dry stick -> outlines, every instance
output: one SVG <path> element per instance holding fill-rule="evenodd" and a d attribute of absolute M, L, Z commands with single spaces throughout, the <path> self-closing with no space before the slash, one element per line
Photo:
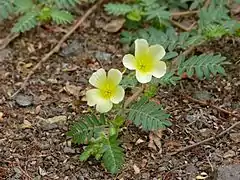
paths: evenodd
<path fill-rule="evenodd" d="M 99 2 L 98 2 L 93 6 L 78 20 L 76 24 L 72 26 L 67 34 L 65 34 L 55 47 L 40 60 L 33 68 L 29 73 L 25 80 L 24 81 L 21 86 L 11 97 L 12 98 L 18 94 L 19 92 L 25 88 L 27 83 L 36 70 L 40 68 L 42 64 L 43 63 L 47 61 L 50 57 L 50 56 L 59 51 L 60 48 L 63 42 L 79 27 L 93 11 L 105 0 L 99 0 Z"/>
<path fill-rule="evenodd" d="M 172 20 L 170 20 L 172 24 L 185 31 L 189 31 L 192 30 L 186 27 L 180 23 L 176 21 Z"/>
<path fill-rule="evenodd" d="M 5 40 L 4 38 L 0 44 L 0 50 L 6 48 L 7 45 L 13 40 L 21 34 L 19 33 L 10 33 L 6 38 L 5 36 Z"/>
<path fill-rule="evenodd" d="M 140 95 L 144 90 L 144 86 L 143 86 L 138 90 L 133 94 L 133 95 L 128 98 L 124 104 L 124 108 L 126 108 Z"/>
<path fill-rule="evenodd" d="M 195 21 L 192 25 L 191 25 L 188 27 L 187 27 L 180 23 L 176 21 L 171 19 L 172 20 L 170 20 L 172 24 L 185 31 L 189 32 L 190 31 L 195 27 L 196 23 Z"/>
<path fill-rule="evenodd" d="M 176 21 L 171 18 L 170 20 L 172 24 L 183 30 L 189 32 L 187 31 L 191 31 L 194 27 L 196 23 L 195 21 L 190 27 L 187 27 L 180 23 Z M 191 11 L 177 12 L 173 12 L 171 13 L 171 17 L 178 16 L 182 16 L 196 14 L 200 12 L 199 10 L 195 11 Z"/>
<path fill-rule="evenodd" d="M 33 178 L 26 172 L 22 169 L 20 165 L 18 167 L 23 174 L 30 180 L 33 180 Z"/>
<path fill-rule="evenodd" d="M 176 12 L 172 12 L 171 15 L 172 17 L 177 16 L 184 16 L 196 14 L 200 12 L 201 11 L 197 10 L 195 11 L 190 11 Z"/>
<path fill-rule="evenodd" d="M 210 5 L 211 1 L 212 0 L 206 0 L 204 4 L 205 9 L 206 8 Z"/>
<path fill-rule="evenodd" d="M 185 147 L 178 150 L 174 152 L 169 154 L 169 155 L 173 156 L 171 155 L 175 155 L 179 153 L 193 148 L 200 145 L 204 144 L 213 140 L 222 136 L 228 132 L 235 127 L 239 125 L 240 125 L 240 121 L 239 121 L 235 123 L 231 126 L 225 130 L 223 131 L 219 134 L 215 136 L 211 137 L 199 142 Z"/>
<path fill-rule="evenodd" d="M 186 95 L 184 95 L 184 97 L 193 102 L 198 103 L 204 106 L 210 106 L 219 111 L 230 115 L 231 116 L 238 118 L 240 121 L 240 115 L 236 114 L 232 112 L 219 107 L 215 105 L 213 105 L 207 102 L 196 99 Z"/>
<path fill-rule="evenodd" d="M 187 49 L 177 57 L 174 59 L 173 58 L 172 64 L 172 68 L 173 68 L 177 67 L 178 61 L 180 56 L 187 56 L 194 51 L 196 47 L 195 46 L 191 46 Z"/>
<path fill-rule="evenodd" d="M 172 18 L 171 20 L 170 20 L 172 24 L 183 30 L 189 32 L 187 31 L 191 31 L 194 27 L 196 23 L 196 22 L 191 25 L 190 27 L 186 27 L 182 24 L 178 22 L 173 20 Z M 196 14 L 200 12 L 201 11 L 197 10 L 195 11 L 191 11 L 179 12 L 175 12 L 171 13 L 171 17 L 178 16 L 182 16 Z M 212 0 L 206 0 L 203 7 L 206 8 L 210 5 L 211 1 Z"/>

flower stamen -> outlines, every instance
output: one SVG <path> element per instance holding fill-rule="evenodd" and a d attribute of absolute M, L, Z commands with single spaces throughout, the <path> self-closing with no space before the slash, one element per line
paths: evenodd
<path fill-rule="evenodd" d="M 108 89 L 103 89 L 105 90 L 101 90 L 101 93 L 105 100 L 106 99 L 110 99 L 113 93 L 112 90 Z"/>

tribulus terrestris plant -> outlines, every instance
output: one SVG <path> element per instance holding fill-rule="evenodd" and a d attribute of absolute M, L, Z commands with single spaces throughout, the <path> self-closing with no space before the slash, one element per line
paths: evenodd
<path fill-rule="evenodd" d="M 74 143 L 79 144 L 85 144 L 84 152 L 80 156 L 81 161 L 87 160 L 90 156 L 94 156 L 98 160 L 102 160 L 105 167 L 110 173 L 117 173 L 121 168 L 124 162 L 124 151 L 121 146 L 118 138 L 125 121 L 130 120 L 137 126 L 146 131 L 153 131 L 167 128 L 173 124 L 169 121 L 170 115 L 165 112 L 162 105 L 153 102 L 149 99 L 157 94 L 157 87 L 161 84 L 167 84 L 176 85 L 183 73 L 187 73 L 189 77 L 195 74 L 200 78 L 210 78 L 211 74 L 216 75 L 217 73 L 226 74 L 222 66 L 227 63 L 224 58 L 219 55 L 208 55 L 194 56 L 186 60 L 183 59 L 176 73 L 167 67 L 165 60 L 166 53 L 164 47 L 158 44 L 151 45 L 144 39 L 137 39 L 134 41 L 135 47 L 135 55 L 129 54 L 125 55 L 122 60 L 124 67 L 134 72 L 126 75 L 126 69 L 122 72 L 116 69 L 110 69 L 107 73 L 104 69 L 100 69 L 93 73 L 88 82 L 96 88 L 86 91 L 87 104 L 91 107 L 96 107 L 96 111 L 101 115 L 90 114 L 80 118 L 79 122 L 75 123 L 68 132 L 68 136 L 71 136 Z M 128 99 L 124 99 L 126 88 L 138 88 L 140 89 Z M 112 108 L 114 113 L 109 113 Z M 138 83 L 142 84 L 139 88 Z M 203 63 L 207 60 L 207 63 Z"/>
<path fill-rule="evenodd" d="M 94 156 L 97 160 L 101 160 L 108 171 L 112 173 L 117 173 L 121 168 L 124 163 L 124 151 L 119 140 L 125 120 L 129 120 L 144 131 L 155 131 L 170 127 L 172 124 L 170 120 L 171 115 L 164 111 L 164 106 L 151 101 L 151 98 L 155 96 L 159 87 L 164 86 L 175 86 L 185 77 L 198 79 L 200 80 L 209 79 L 218 74 L 225 76 L 226 74 L 223 66 L 230 63 L 220 53 L 214 54 L 206 53 L 189 56 L 186 51 L 206 42 L 210 39 L 217 38 L 227 35 L 235 35 L 239 28 L 239 23 L 230 17 L 226 1 L 222 0 L 212 0 L 208 7 L 204 6 L 204 0 L 186 0 L 176 1 L 172 0 L 168 1 L 164 0 L 138 0 L 131 3 L 110 3 L 105 5 L 105 9 L 109 14 L 117 16 L 123 16 L 127 19 L 126 28 L 128 30 L 121 33 L 121 43 L 129 45 L 130 51 L 134 51 L 134 55 L 128 54 L 123 57 L 122 62 L 125 68 L 122 72 L 116 69 L 110 69 L 107 73 L 104 69 L 100 69 L 93 73 L 89 80 L 89 82 L 94 88 L 86 92 L 87 103 L 89 107 L 95 107 L 97 113 L 92 113 L 80 118 L 78 122 L 73 125 L 68 133 L 74 143 L 84 145 L 84 150 L 80 157 L 80 161 L 86 161 L 90 156 Z M 191 29 L 185 32 L 177 31 L 172 24 L 172 8 L 181 10 L 188 9 L 192 10 L 199 9 L 195 12 L 198 19 L 196 25 Z M 129 98 L 125 98 L 126 89 L 136 89 L 134 93 Z"/>

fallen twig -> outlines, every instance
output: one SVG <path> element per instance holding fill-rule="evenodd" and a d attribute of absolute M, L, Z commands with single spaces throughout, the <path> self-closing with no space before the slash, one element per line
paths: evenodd
<path fill-rule="evenodd" d="M 196 22 L 195 22 L 191 25 L 188 27 L 184 26 L 184 25 L 176 21 L 171 19 L 172 20 L 170 20 L 172 24 L 183 30 L 187 32 L 191 31 L 195 26 L 196 24 Z"/>
<path fill-rule="evenodd" d="M 145 86 L 142 86 L 141 88 L 137 90 L 134 94 L 127 99 L 124 104 L 124 108 L 126 108 L 140 95 L 144 90 Z"/>
<path fill-rule="evenodd" d="M 177 67 L 180 55 L 181 56 L 186 56 L 193 52 L 195 50 L 196 46 L 191 46 L 182 53 L 174 59 L 173 60 L 171 65 L 171 69 L 173 69 Z"/>
<path fill-rule="evenodd" d="M 26 178 L 26 179 L 33 180 L 33 179 L 27 172 L 22 169 L 20 165 L 17 167 L 22 173 L 23 173 Z"/>
<path fill-rule="evenodd" d="M 215 136 L 213 136 L 197 143 L 181 148 L 176 151 L 172 153 L 169 153 L 170 156 L 175 155 L 179 153 L 193 148 L 206 143 L 211 141 L 222 136 L 227 133 L 232 129 L 237 126 L 240 125 L 240 121 L 239 121 L 235 123 L 231 126 L 230 127 L 223 131 L 219 134 Z"/>
<path fill-rule="evenodd" d="M 21 34 L 19 33 L 10 33 L 9 35 L 2 40 L 1 39 L 0 46 L 0 50 L 6 48 L 7 45 L 13 40 Z"/>
<path fill-rule="evenodd" d="M 166 172 L 166 173 L 163 177 L 163 178 L 161 179 L 166 180 L 167 176 L 172 172 L 182 168 L 184 168 L 190 164 L 184 164 L 182 165 L 181 165 L 170 170 Z"/>
<path fill-rule="evenodd" d="M 176 21 L 172 20 L 170 20 L 172 24 L 183 30 L 188 32 L 188 31 L 192 30 L 190 29 L 187 27 L 186 27 L 180 23 Z"/>
<path fill-rule="evenodd" d="M 199 104 L 205 106 L 209 106 L 217 110 L 226 114 L 230 114 L 228 115 L 238 118 L 240 121 L 240 115 L 236 114 L 232 112 L 219 107 L 215 105 L 212 105 L 212 104 L 205 101 L 202 101 L 191 97 L 187 95 L 184 95 L 184 97 L 191 101 Z"/>
<path fill-rule="evenodd" d="M 172 17 L 177 16 L 183 16 L 196 14 L 200 12 L 201 11 L 197 10 L 195 11 L 188 11 L 176 12 L 172 12 L 171 15 Z"/>
<path fill-rule="evenodd" d="M 212 0 L 206 0 L 204 4 L 205 9 L 206 8 L 210 5 L 211 1 Z"/>
<path fill-rule="evenodd" d="M 43 63 L 47 61 L 50 57 L 50 56 L 59 51 L 60 48 L 63 42 L 79 27 L 93 11 L 105 0 L 100 0 L 88 10 L 77 22 L 76 24 L 71 27 L 68 33 L 64 35 L 54 48 L 48 53 L 44 55 L 44 56 L 32 69 L 29 73 L 25 80 L 24 81 L 21 85 L 21 86 L 11 97 L 11 98 L 15 97 L 18 93 L 26 87 L 27 83 L 36 70 L 40 68 Z"/>

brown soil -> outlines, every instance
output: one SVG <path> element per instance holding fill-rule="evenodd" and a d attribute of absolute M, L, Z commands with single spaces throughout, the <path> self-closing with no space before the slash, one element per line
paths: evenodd
<path fill-rule="evenodd" d="M 102 66 L 107 69 L 111 67 L 122 68 L 121 61 L 124 51 L 119 42 L 119 34 L 111 34 L 97 27 L 97 22 L 105 22 L 111 19 L 100 12 L 89 17 L 82 28 L 78 29 L 63 46 L 66 46 L 77 39 L 83 47 L 76 50 L 78 54 L 62 56 L 55 53 L 31 78 L 27 87 L 21 94 L 25 96 L 34 97 L 32 106 L 23 107 L 9 97 L 12 93 L 16 91 L 31 68 L 40 60 L 42 56 L 50 50 L 62 36 L 62 32 L 52 32 L 40 27 L 23 34 L 12 42 L 7 48 L 10 52 L 0 63 L 0 112 L 3 116 L 0 120 L 0 179 L 48 179 L 76 180 L 91 179 L 129 179 L 157 180 L 161 178 L 165 180 L 186 179 L 193 179 L 202 172 L 206 172 L 211 177 L 208 179 L 214 179 L 217 167 L 229 164 L 240 164 L 239 142 L 235 142 L 231 136 L 234 132 L 239 132 L 240 127 L 236 127 L 224 136 L 208 143 L 173 156 L 167 155 L 181 148 L 215 135 L 240 120 L 218 111 L 210 106 L 203 107 L 198 104 L 188 101 L 183 95 L 195 96 L 204 95 L 215 105 L 236 113 L 240 114 L 240 65 L 239 61 L 240 53 L 240 40 L 230 37 L 217 40 L 197 48 L 196 53 L 209 52 L 219 52 L 233 64 L 226 66 L 227 77 L 217 76 L 209 81 L 185 80 L 175 87 L 161 87 L 155 100 L 164 105 L 168 113 L 172 115 L 171 119 L 173 126 L 164 131 L 160 150 L 148 147 L 149 141 L 149 134 L 140 130 L 131 124 L 123 132 L 121 139 L 126 155 L 125 164 L 121 172 L 117 176 L 113 176 L 105 171 L 101 164 L 93 159 L 83 163 L 78 160 L 82 147 L 70 144 L 70 139 L 65 135 L 72 123 L 88 109 L 82 97 L 88 86 L 88 79 L 93 72 Z M 46 119 L 61 115 L 67 117 L 67 121 L 52 124 L 44 123 Z M 97 61 L 95 55 L 97 51 L 111 53 L 111 60 Z M 0 25 L 1 39 L 7 35 L 10 25 Z M 70 84 L 70 90 L 79 87 L 80 93 L 67 90 Z M 141 172 L 135 171 L 137 166 Z"/>

